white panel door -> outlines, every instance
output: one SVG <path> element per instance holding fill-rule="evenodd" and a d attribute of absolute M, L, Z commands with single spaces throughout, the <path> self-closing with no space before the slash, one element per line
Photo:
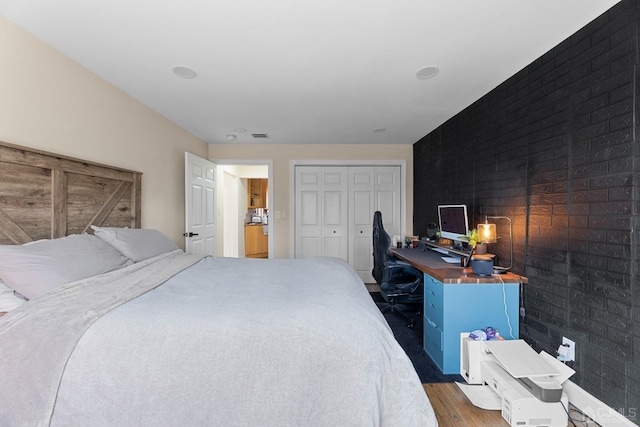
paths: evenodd
<path fill-rule="evenodd" d="M 338 257 L 347 260 L 348 256 L 347 247 L 347 180 L 346 167 L 328 167 L 300 166 L 295 168 L 295 257 L 329 256 Z"/>
<path fill-rule="evenodd" d="M 215 255 L 215 239 L 216 235 L 215 212 L 215 164 L 207 160 L 186 152 L 185 157 L 185 247 L 186 253 Z"/>
<path fill-rule="evenodd" d="M 347 171 L 345 167 L 322 167 L 322 210 L 323 214 L 322 221 L 323 256 L 337 257 L 348 261 L 348 227 L 347 222 L 348 218 L 347 193 L 348 186 L 347 177 Z"/>
<path fill-rule="evenodd" d="M 321 167 L 296 167 L 295 170 L 295 233 L 295 257 L 299 258 L 319 256 L 322 254 L 322 214 L 321 210 L 322 196 L 321 192 L 322 184 L 322 180 Z"/>
<path fill-rule="evenodd" d="M 384 227 L 390 236 L 401 235 L 402 222 L 401 177 L 401 166 L 366 166 L 295 166 L 295 257 L 326 256 L 334 256 L 347 260 L 354 268 L 365 283 L 374 283 L 371 273 L 373 266 L 372 229 L 373 215 L 376 210 L 382 211 Z"/>
<path fill-rule="evenodd" d="M 374 209 L 375 181 L 374 167 L 350 167 L 348 172 L 349 176 L 349 220 L 349 262 L 365 283 L 374 283 L 371 272 L 373 267 L 372 226 Z"/>
<path fill-rule="evenodd" d="M 383 225 L 387 233 L 392 237 L 395 235 L 401 235 L 401 202 L 401 178 L 399 166 L 382 166 L 375 168 L 375 210 L 382 212 Z"/>

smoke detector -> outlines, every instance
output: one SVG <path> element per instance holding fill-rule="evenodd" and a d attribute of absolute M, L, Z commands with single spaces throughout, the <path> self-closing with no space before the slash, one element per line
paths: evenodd
<path fill-rule="evenodd" d="M 197 73 L 192 69 L 188 67 L 180 65 L 177 65 L 172 68 L 173 73 L 180 77 L 186 79 L 191 79 L 196 77 Z"/>
<path fill-rule="evenodd" d="M 416 71 L 416 78 L 421 79 L 429 79 L 435 77 L 439 72 L 439 68 L 434 66 L 426 66 L 421 68 Z"/>

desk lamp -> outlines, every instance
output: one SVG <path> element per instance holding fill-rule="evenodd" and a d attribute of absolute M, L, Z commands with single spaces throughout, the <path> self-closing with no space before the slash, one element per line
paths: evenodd
<path fill-rule="evenodd" d="M 475 250 L 476 254 L 487 254 L 487 243 L 496 243 L 497 239 L 496 234 L 496 228 L 495 224 L 483 223 L 477 225 L 477 242 Z"/>
<path fill-rule="evenodd" d="M 484 244 L 497 242 L 496 224 L 488 223 L 488 219 L 504 219 L 508 221 L 509 225 L 510 258 L 510 263 L 508 267 L 494 266 L 494 273 L 504 273 L 510 270 L 513 265 L 513 241 L 512 222 L 510 218 L 505 216 L 485 216 L 485 224 L 478 224 L 477 228 L 478 232 L 478 242 Z"/>

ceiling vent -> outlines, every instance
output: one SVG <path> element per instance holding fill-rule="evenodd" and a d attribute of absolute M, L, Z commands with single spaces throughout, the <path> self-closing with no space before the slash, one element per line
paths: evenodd
<path fill-rule="evenodd" d="M 253 138 L 260 139 L 268 139 L 269 137 L 270 136 L 266 133 L 252 133 Z"/>

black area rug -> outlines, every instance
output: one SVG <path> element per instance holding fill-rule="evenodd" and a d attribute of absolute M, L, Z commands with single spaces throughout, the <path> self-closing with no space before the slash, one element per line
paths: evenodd
<path fill-rule="evenodd" d="M 383 313 L 393 332 L 396 339 L 407 354 L 414 366 L 422 383 L 438 383 L 445 382 L 464 381 L 460 375 L 444 375 L 425 352 L 422 345 L 423 339 L 423 320 L 421 315 L 417 316 L 413 328 L 407 327 L 407 321 L 401 316 L 396 313 L 390 312 Z M 370 294 L 376 303 L 385 303 L 379 292 L 371 292 Z"/>

